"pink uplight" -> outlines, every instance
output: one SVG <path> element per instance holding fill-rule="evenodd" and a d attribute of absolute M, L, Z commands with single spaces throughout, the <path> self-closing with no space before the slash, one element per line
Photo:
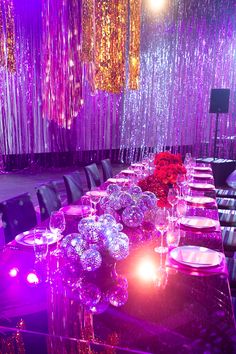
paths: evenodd
<path fill-rule="evenodd" d="M 156 278 L 156 266 L 154 262 L 150 259 L 147 258 L 143 259 L 142 259 L 139 264 L 137 270 L 137 274 L 141 280 L 146 281 L 154 281 Z"/>
<path fill-rule="evenodd" d="M 39 279 L 37 275 L 34 273 L 29 273 L 27 276 L 27 280 L 29 284 L 37 284 L 39 283 Z"/>
<path fill-rule="evenodd" d="M 10 269 L 9 272 L 9 276 L 13 278 L 17 276 L 19 271 L 18 268 L 14 267 Z"/>

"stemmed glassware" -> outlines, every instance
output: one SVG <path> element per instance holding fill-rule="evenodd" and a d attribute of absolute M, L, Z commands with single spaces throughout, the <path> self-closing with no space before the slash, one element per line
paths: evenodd
<path fill-rule="evenodd" d="M 158 230 L 160 232 L 161 236 L 161 245 L 157 247 L 155 247 L 154 251 L 158 253 L 167 253 L 168 251 L 168 247 L 164 246 L 163 243 L 163 239 L 164 235 L 168 228 L 169 224 L 169 214 L 168 210 L 164 208 L 163 209 L 159 208 L 161 209 L 157 209 L 155 217 L 155 224 L 156 230 Z"/>
<path fill-rule="evenodd" d="M 36 228 L 35 230 L 34 228 L 34 250 L 36 262 L 39 262 L 45 259 L 48 253 L 48 233 L 47 229 Z"/>
<path fill-rule="evenodd" d="M 186 185 L 186 175 L 181 173 L 182 174 L 178 174 L 176 182 L 177 186 L 178 184 L 180 197 L 181 199 L 183 196 L 182 190 L 184 185 Z"/>
<path fill-rule="evenodd" d="M 53 211 L 50 216 L 49 227 L 51 232 L 56 235 L 57 239 L 57 241 L 59 237 L 65 229 L 65 217 L 63 212 L 61 211 Z"/>
<path fill-rule="evenodd" d="M 169 248 L 174 248 L 178 246 L 179 245 L 180 237 L 180 226 L 175 224 L 172 224 L 172 227 L 168 230 L 167 235 L 167 244 Z"/>
<path fill-rule="evenodd" d="M 177 215 L 178 219 L 180 219 L 186 215 L 188 207 L 187 208 L 187 204 L 186 200 L 182 199 L 177 205 L 176 210 L 177 208 Z"/>
<path fill-rule="evenodd" d="M 100 201 L 101 200 L 101 196 L 100 191 L 96 188 L 94 189 L 90 190 L 92 191 L 87 192 L 87 194 L 90 198 L 91 203 L 94 210 L 94 214 L 96 218 L 97 209 L 97 205 Z"/>
<path fill-rule="evenodd" d="M 178 188 L 172 187 L 170 188 L 169 189 L 167 199 L 169 203 L 170 203 L 172 207 L 171 210 L 172 210 L 171 215 L 172 213 L 171 217 L 171 221 L 174 221 L 174 209 L 175 205 L 177 205 L 179 198 L 179 193 L 177 189 Z"/>

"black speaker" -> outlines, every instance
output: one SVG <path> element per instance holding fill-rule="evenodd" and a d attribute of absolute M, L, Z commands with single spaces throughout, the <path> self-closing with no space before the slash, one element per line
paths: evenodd
<path fill-rule="evenodd" d="M 229 105 L 230 89 L 211 89 L 210 108 L 210 113 L 228 113 Z"/>

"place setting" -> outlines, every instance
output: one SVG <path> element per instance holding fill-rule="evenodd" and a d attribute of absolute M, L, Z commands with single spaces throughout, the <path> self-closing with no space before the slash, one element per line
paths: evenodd
<path fill-rule="evenodd" d="M 193 245 L 185 245 L 174 248 L 170 251 L 166 262 L 168 266 L 177 270 L 183 272 L 192 276 L 211 276 L 217 274 L 224 274 L 224 276 L 227 276 L 227 269 L 225 261 L 225 257 L 223 253 L 205 247 Z"/>

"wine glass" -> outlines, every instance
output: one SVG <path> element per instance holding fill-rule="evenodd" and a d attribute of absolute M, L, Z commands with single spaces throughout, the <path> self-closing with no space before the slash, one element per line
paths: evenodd
<path fill-rule="evenodd" d="M 177 189 L 177 188 L 172 187 L 170 188 L 169 189 L 167 199 L 169 203 L 170 203 L 172 207 L 171 209 L 172 211 L 171 220 L 174 221 L 174 207 L 178 202 L 179 197 L 179 193 Z"/>
<path fill-rule="evenodd" d="M 174 226 L 170 228 L 167 233 L 167 244 L 169 248 L 174 248 L 178 246 L 179 245 L 180 237 L 180 229 L 179 225 L 172 225 Z"/>
<path fill-rule="evenodd" d="M 58 239 L 60 234 L 65 230 L 65 217 L 63 212 L 61 211 L 53 211 L 50 216 L 49 227 L 52 233 L 56 235 L 57 239 Z"/>
<path fill-rule="evenodd" d="M 180 193 L 180 197 L 182 197 L 182 188 L 186 183 L 186 175 L 182 173 L 181 173 L 177 175 L 176 184 L 178 185 Z"/>
<path fill-rule="evenodd" d="M 101 199 L 101 195 L 100 190 L 99 190 L 95 188 L 85 194 L 89 195 L 92 206 L 93 206 L 94 212 L 95 217 L 96 217 L 97 209 L 97 205 L 100 201 Z"/>
<path fill-rule="evenodd" d="M 168 248 L 165 246 L 163 246 L 163 237 L 165 232 L 167 231 L 169 223 L 169 211 L 164 208 L 162 209 L 158 209 L 155 216 L 155 224 L 156 230 L 158 230 L 160 232 L 161 236 L 161 245 L 157 247 L 155 247 L 154 251 L 161 254 L 163 253 L 167 253 L 168 252 Z"/>
<path fill-rule="evenodd" d="M 179 220 L 180 219 L 186 215 L 188 207 L 187 204 L 186 200 L 183 199 L 179 201 L 176 208 L 177 212 L 177 216 Z"/>
<path fill-rule="evenodd" d="M 45 259 L 48 253 L 48 234 L 47 229 L 36 228 L 33 232 L 34 236 L 34 250 L 36 262 L 39 261 L 41 261 Z"/>

